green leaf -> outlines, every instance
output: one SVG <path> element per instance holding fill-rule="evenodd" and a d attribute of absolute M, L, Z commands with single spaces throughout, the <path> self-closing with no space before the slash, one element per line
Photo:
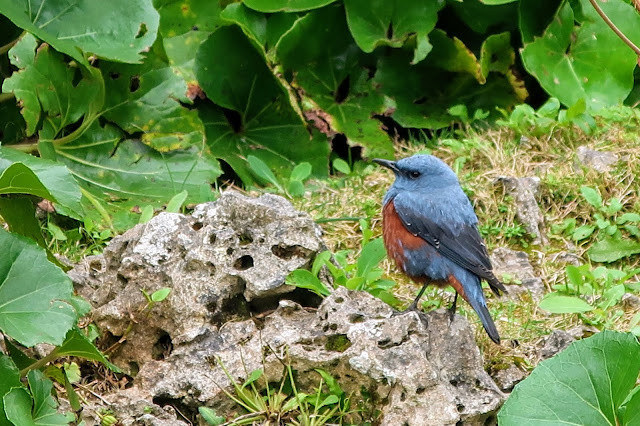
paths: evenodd
<path fill-rule="evenodd" d="M 253 383 L 260 378 L 264 374 L 262 369 L 256 369 L 251 372 L 249 376 L 243 384 L 242 387 L 245 387 Z"/>
<path fill-rule="evenodd" d="M 199 203 L 212 200 L 213 196 L 210 185 L 222 173 L 217 162 L 206 146 L 195 146 L 166 153 L 156 151 L 135 140 L 121 140 L 123 134 L 116 128 L 109 125 L 102 127 L 95 123 L 81 137 L 54 150 L 41 145 L 41 154 L 67 165 L 71 172 L 101 208 L 106 208 L 116 229 L 127 229 L 139 221 L 138 214 L 131 210 L 136 206 L 149 205 L 160 207 L 167 203 L 174 195 L 186 190 L 189 195 L 185 203 Z M 99 223 L 104 219 L 87 198 L 87 213 L 95 223 Z"/>
<path fill-rule="evenodd" d="M 579 241 L 587 238 L 592 235 L 595 230 L 595 226 L 589 225 L 583 225 L 574 230 L 572 234 L 572 239 Z"/>
<path fill-rule="evenodd" d="M 382 238 L 379 238 L 372 240 L 363 247 L 357 262 L 357 277 L 366 277 L 372 268 L 376 267 L 386 256 L 386 252 Z"/>
<path fill-rule="evenodd" d="M 76 383 L 80 381 L 82 377 L 78 364 L 74 362 L 70 363 L 66 362 L 62 365 L 64 366 L 64 371 L 65 375 L 70 383 Z"/>
<path fill-rule="evenodd" d="M 76 313 L 68 302 L 72 295 L 72 287 L 70 279 L 57 267 L 49 262 L 44 251 L 31 241 L 8 233 L 0 228 L 0 250 L 3 254 L 0 258 L 0 330 L 25 346 L 32 346 L 38 343 L 60 344 L 76 320 Z"/>
<path fill-rule="evenodd" d="M 301 181 L 295 180 L 293 180 L 289 182 L 287 190 L 290 196 L 295 197 L 300 197 L 304 195 L 305 193 L 305 189 L 304 185 Z"/>
<path fill-rule="evenodd" d="M 28 167 L 21 163 L 13 163 L 3 170 L 0 176 L 0 194 L 29 194 L 55 201 L 54 197 L 50 194 L 46 187 L 42 184 L 38 178 Z"/>
<path fill-rule="evenodd" d="M 198 407 L 198 411 L 201 417 L 206 421 L 208 425 L 215 426 L 219 426 L 226 422 L 226 418 L 222 416 L 218 416 L 216 410 L 203 406 Z"/>
<path fill-rule="evenodd" d="M 173 213 L 178 213 L 188 196 L 188 192 L 184 189 L 183 191 L 175 195 L 171 199 L 167 204 L 165 211 Z"/>
<path fill-rule="evenodd" d="M 622 424 L 618 409 L 634 386 L 640 371 L 640 345 L 631 333 L 621 333 L 605 330 L 589 338 L 574 342 L 568 348 L 549 360 L 542 361 L 529 377 L 517 385 L 498 414 L 498 421 L 501 426 L 565 424 L 582 425 L 611 425 Z"/>
<path fill-rule="evenodd" d="M 159 31 L 165 39 L 170 38 L 192 32 L 211 32 L 216 29 L 219 24 L 219 16 L 221 9 L 220 2 L 207 0 L 155 0 L 154 5 L 160 16 Z"/>
<path fill-rule="evenodd" d="M 588 252 L 589 257 L 592 261 L 599 262 L 614 262 L 625 257 L 640 253 L 640 242 L 629 239 L 616 239 L 609 237 L 592 245 Z"/>
<path fill-rule="evenodd" d="M 281 38 L 276 47 L 276 53 L 286 71 L 295 71 L 295 85 L 301 88 L 302 104 L 309 119 L 320 116 L 332 131 L 344 133 L 350 146 L 363 146 L 365 156 L 370 157 L 393 158 L 393 145 L 381 124 L 373 116 L 389 114 L 391 105 L 385 104 L 385 99 L 376 89 L 369 76 L 369 70 L 363 65 L 366 57 L 353 40 L 345 21 L 344 11 L 341 7 L 333 5 L 309 13 L 297 20 L 293 27 Z M 332 23 L 330 31 L 327 25 L 327 21 Z"/>
<path fill-rule="evenodd" d="M 329 147 L 325 137 L 315 134 L 312 138 L 297 114 L 290 106 L 289 96 L 272 74 L 261 55 L 237 26 L 219 28 L 200 46 L 196 60 L 196 74 L 202 88 L 210 99 L 227 110 L 206 105 L 199 109 L 206 130 L 207 142 L 215 156 L 227 162 L 245 183 L 253 183 L 254 179 L 250 172 L 246 158 L 251 155 L 260 159 L 278 176 L 288 176 L 295 165 L 303 161 L 310 161 L 316 176 L 326 176 Z"/>
<path fill-rule="evenodd" d="M 282 11 L 287 12 L 298 12 L 322 7 L 334 2 L 336 0 L 244 0 L 243 2 L 252 9 L 262 12 L 278 12 Z"/>
<path fill-rule="evenodd" d="M 5 406 L 2 402 L 4 397 L 10 392 L 12 388 L 18 388 L 22 387 L 19 371 L 18 369 L 10 357 L 0 352 L 0 376 L 3 380 L 0 380 L 0 424 L 5 425 L 7 422 L 5 412 Z"/>
<path fill-rule="evenodd" d="M 498 72 L 505 75 L 509 73 L 509 69 L 515 63 L 515 52 L 511 44 L 510 32 L 502 32 L 504 33 L 490 35 L 482 44 L 481 49 L 480 60 L 481 74 L 486 79 L 490 72 Z"/>
<path fill-rule="evenodd" d="M 56 353 L 60 356 L 74 356 L 96 361 L 101 362 L 113 371 L 118 373 L 120 370 L 116 366 L 109 362 L 106 358 L 84 334 L 77 327 L 73 327 L 66 335 L 64 342 L 56 349 Z"/>
<path fill-rule="evenodd" d="M 21 370 L 27 367 L 36 362 L 36 360 L 26 355 L 23 351 L 16 347 L 9 338 L 5 336 L 4 343 L 9 355 L 17 368 Z M 0 400 L 2 396 L 0 393 Z"/>
<path fill-rule="evenodd" d="M 578 297 L 562 295 L 558 293 L 549 293 L 539 302 L 539 308 L 554 314 L 558 314 L 577 313 L 592 311 L 594 308 L 586 302 Z"/>
<path fill-rule="evenodd" d="M 0 0 L 0 13 L 12 20 L 17 25 L 53 46 L 57 51 L 62 52 L 85 64 L 89 55 L 94 55 L 112 60 L 124 62 L 139 62 L 142 58 L 141 53 L 150 47 L 156 37 L 159 17 L 150 0 L 140 0 L 132 3 L 127 0 L 112 0 L 105 2 L 86 0 L 63 0 L 57 1 L 35 0 Z"/>
<path fill-rule="evenodd" d="M 294 167 L 292 171 L 290 176 L 290 180 L 303 182 L 305 180 L 311 175 L 312 171 L 312 167 L 310 163 L 306 162 L 302 162 Z"/>
<path fill-rule="evenodd" d="M 252 155 L 248 155 L 247 159 L 250 168 L 253 173 L 262 180 L 270 183 L 278 188 L 281 192 L 285 192 L 284 191 L 278 180 L 273 173 L 267 164 L 259 158 Z"/>
<path fill-rule="evenodd" d="M 38 370 L 31 370 L 28 375 L 28 381 L 31 394 L 24 388 L 14 388 L 9 394 L 5 395 L 4 400 L 6 407 L 7 418 L 16 425 L 22 425 L 27 426 L 31 425 L 40 426 L 69 425 L 65 415 L 57 412 L 57 403 L 51 393 L 54 384 Z"/>
<path fill-rule="evenodd" d="M 629 396 L 631 396 L 626 403 L 623 418 L 622 424 L 629 426 L 636 426 L 640 425 L 640 387 L 636 387 Z"/>
<path fill-rule="evenodd" d="M 0 146 L 0 170 L 4 171 L 0 177 L 0 181 L 5 172 L 12 164 L 21 163 L 30 169 L 39 181 L 39 185 L 31 177 L 27 177 L 28 173 L 21 169 L 27 181 L 17 180 L 31 188 L 23 193 L 35 195 L 54 201 L 56 209 L 59 213 L 78 219 L 82 218 L 84 214 L 84 209 L 81 204 L 82 195 L 77 182 L 67 168 L 59 163 L 25 154 L 12 148 Z M 12 176 L 8 173 L 7 177 Z"/>
<path fill-rule="evenodd" d="M 631 91 L 633 84 L 632 74 L 637 62 L 636 55 L 607 25 L 598 15 L 588 0 L 581 0 L 574 2 L 565 2 L 542 35 L 525 44 L 522 53 L 522 59 L 525 67 L 540 83 L 547 92 L 556 97 L 565 105 L 572 106 L 581 99 L 585 99 L 587 112 L 596 111 L 604 107 L 621 103 Z M 640 17 L 632 6 L 621 0 L 598 1 L 606 15 L 619 27 L 621 31 L 638 44 L 640 40 Z M 577 11 L 571 7 L 577 7 Z"/>
<path fill-rule="evenodd" d="M 615 221 L 619 224 L 624 224 L 628 222 L 640 223 L 640 214 L 636 213 L 624 213 Z"/>
<path fill-rule="evenodd" d="M 493 32 L 509 31 L 513 31 L 517 29 L 517 3 L 494 5 L 490 5 L 478 0 L 466 0 L 459 2 L 455 1 L 448 4 L 459 19 L 477 34 L 489 34 Z M 531 11 L 535 10 L 532 7 Z"/>
<path fill-rule="evenodd" d="M 598 210 L 602 208 L 603 203 L 602 198 L 599 193 L 597 189 L 585 186 L 581 186 L 580 190 L 582 195 L 588 203 Z"/>
<path fill-rule="evenodd" d="M 89 74 L 78 83 L 74 81 L 77 69 L 66 63 L 63 56 L 44 43 L 37 51 L 33 60 L 23 69 L 15 73 L 3 82 L 2 89 L 5 93 L 13 92 L 22 106 L 21 111 L 27 125 L 27 135 L 31 136 L 36 132 L 39 121 L 43 120 L 52 130 L 52 137 L 58 134 L 64 127 L 77 121 L 87 112 L 92 104 L 101 102 L 100 94 L 103 89 L 101 81 Z"/>
<path fill-rule="evenodd" d="M 573 265 L 568 265 L 565 270 L 567 277 L 571 284 L 573 284 L 576 288 L 580 288 L 584 281 L 583 278 L 583 274 L 580 267 L 577 267 Z"/>
<path fill-rule="evenodd" d="M 393 47 L 401 47 L 410 36 L 414 36 L 416 45 L 412 63 L 417 63 L 423 60 L 431 50 L 428 34 L 434 29 L 439 11 L 446 4 L 442 2 L 424 2 L 408 0 L 345 0 L 344 4 L 349 28 L 353 37 L 360 48 L 367 53 L 372 52 L 376 47 L 386 45 Z"/>
<path fill-rule="evenodd" d="M 328 288 L 310 271 L 303 269 L 299 269 L 291 272 L 286 279 L 286 283 L 300 288 L 304 288 L 310 290 L 323 297 L 329 296 L 330 292 Z"/>
<path fill-rule="evenodd" d="M 159 289 L 151 294 L 151 300 L 154 302 L 160 302 L 164 301 L 171 291 L 171 288 L 165 288 L 167 287 Z"/>
<path fill-rule="evenodd" d="M 143 224 L 148 222 L 153 216 L 154 212 L 154 208 L 150 205 L 146 205 L 146 206 L 142 208 L 140 217 L 138 223 L 139 223 Z"/>
<path fill-rule="evenodd" d="M 105 104 L 106 111 L 104 116 L 131 134 L 142 131 L 141 141 L 159 152 L 167 152 L 179 149 L 188 149 L 193 146 L 201 146 L 204 140 L 204 126 L 196 111 L 183 105 L 191 103 L 191 99 L 187 97 L 188 87 L 184 79 L 173 70 L 154 46 L 154 51 L 150 52 L 146 61 L 141 65 L 132 65 L 111 63 L 103 66 L 102 71 L 105 76 L 105 88 L 109 95 Z"/>
<path fill-rule="evenodd" d="M 344 174 L 349 175 L 351 172 L 351 168 L 348 163 L 344 160 L 340 158 L 335 158 L 332 163 L 335 170 L 336 170 Z"/>

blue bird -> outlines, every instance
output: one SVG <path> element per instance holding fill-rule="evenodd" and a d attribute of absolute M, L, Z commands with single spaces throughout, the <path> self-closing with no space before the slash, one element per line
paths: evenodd
<path fill-rule="evenodd" d="M 454 315 L 458 294 L 470 304 L 479 317 L 488 335 L 495 343 L 500 344 L 500 336 L 489 313 L 480 280 L 485 280 L 496 295 L 506 292 L 504 285 L 495 277 L 485 244 L 477 228 L 478 219 L 468 198 L 464 193 L 453 170 L 438 158 L 430 155 L 416 155 L 396 161 L 377 159 L 373 161 L 393 171 L 396 179 L 383 199 L 383 239 L 388 254 L 396 263 L 399 269 L 414 281 L 424 284 L 417 296 L 407 310 L 415 310 L 422 295 L 429 284 L 440 286 L 450 285 L 457 291 L 450 313 Z"/>

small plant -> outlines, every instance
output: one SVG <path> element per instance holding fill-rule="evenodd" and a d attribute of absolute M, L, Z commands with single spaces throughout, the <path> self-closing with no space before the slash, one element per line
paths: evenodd
<path fill-rule="evenodd" d="M 291 172 L 288 180 L 284 179 L 280 180 L 276 176 L 266 163 L 257 157 L 250 155 L 247 158 L 250 169 L 257 177 L 263 181 L 272 184 L 281 193 L 290 198 L 303 196 L 305 192 L 304 182 L 311 176 L 312 170 L 312 165 L 307 162 L 303 162 L 296 165 Z"/>
<path fill-rule="evenodd" d="M 227 396 L 247 412 L 231 421 L 227 422 L 212 409 L 205 407 L 199 407 L 200 416 L 210 425 L 214 426 L 255 424 L 259 422 L 268 421 L 277 424 L 286 424 L 298 426 L 320 426 L 330 424 L 343 424 L 343 420 L 350 410 L 350 399 L 331 375 L 322 369 L 315 370 L 320 376 L 320 381 L 313 393 L 309 394 L 298 391 L 294 378 L 294 371 L 289 363 L 284 365 L 284 374 L 280 383 L 274 386 L 265 378 L 263 369 L 255 370 L 248 374 L 248 378 L 241 384 L 234 379 L 222 362 L 218 358 L 218 362 L 234 388 L 233 394 L 221 388 Z"/>
<path fill-rule="evenodd" d="M 613 322 L 624 314 L 622 309 L 611 309 L 620 302 L 626 291 L 633 291 L 633 287 L 624 284 L 631 278 L 640 272 L 640 268 L 627 272 L 600 266 L 593 269 L 588 264 L 579 266 L 570 265 L 566 267 L 566 283 L 553 286 L 554 292 L 547 294 L 541 301 L 538 307 L 549 312 L 558 314 L 575 313 L 590 313 L 589 317 L 584 317 L 588 322 L 606 327 L 610 326 Z"/>
<path fill-rule="evenodd" d="M 622 212 L 623 206 L 620 200 L 614 197 L 604 203 L 600 193 L 596 189 L 583 185 L 580 190 L 582 197 L 594 208 L 593 221 L 579 226 L 574 218 L 566 219 L 562 224 L 551 229 L 555 233 L 564 233 L 577 242 L 592 238 L 597 241 L 588 249 L 590 259 L 597 262 L 613 262 L 623 258 L 640 252 L 640 213 Z"/>
<path fill-rule="evenodd" d="M 329 251 L 322 252 L 316 257 L 310 271 L 306 269 L 298 269 L 290 273 L 286 280 L 287 284 L 308 289 L 323 297 L 330 295 L 330 290 L 318 277 L 321 268 L 326 267 L 333 279 L 334 286 L 343 286 L 351 290 L 360 290 L 365 291 L 393 306 L 397 306 L 399 302 L 390 291 L 396 284 L 390 280 L 382 279 L 384 271 L 377 266 L 387 255 L 381 238 L 371 239 L 373 233 L 364 219 L 360 223 L 363 237 L 361 252 L 355 264 L 349 262 L 349 257 L 353 254 L 353 250 L 342 250 L 332 255 Z"/>

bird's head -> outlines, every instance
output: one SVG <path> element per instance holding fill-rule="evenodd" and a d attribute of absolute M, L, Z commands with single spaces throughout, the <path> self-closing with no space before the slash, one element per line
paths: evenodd
<path fill-rule="evenodd" d="M 425 190 L 444 189 L 453 185 L 459 186 L 458 178 L 451 168 L 438 158 L 431 155 L 415 155 L 396 161 L 392 161 L 380 159 L 374 159 L 373 161 L 393 171 L 395 175 L 396 179 L 393 186 L 396 190 L 406 190 L 413 191 Z"/>

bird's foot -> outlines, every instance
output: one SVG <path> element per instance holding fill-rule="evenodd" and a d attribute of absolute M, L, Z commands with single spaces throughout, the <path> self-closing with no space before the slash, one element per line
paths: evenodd
<path fill-rule="evenodd" d="M 428 316 L 422 311 L 418 308 L 417 303 L 414 302 L 405 309 L 401 311 L 396 311 L 395 309 L 393 313 L 392 312 L 392 317 L 401 316 L 399 315 L 404 315 L 411 312 L 415 312 L 421 321 L 426 326 L 428 326 Z"/>

